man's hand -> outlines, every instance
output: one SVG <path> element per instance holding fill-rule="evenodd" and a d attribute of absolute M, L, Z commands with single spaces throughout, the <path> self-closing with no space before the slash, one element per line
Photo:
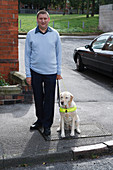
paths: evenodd
<path fill-rule="evenodd" d="M 26 80 L 27 84 L 30 85 L 31 85 L 31 77 L 27 77 Z"/>
<path fill-rule="evenodd" d="M 59 80 L 63 78 L 62 77 L 61 75 L 57 75 L 57 78 L 55 79 Z"/>

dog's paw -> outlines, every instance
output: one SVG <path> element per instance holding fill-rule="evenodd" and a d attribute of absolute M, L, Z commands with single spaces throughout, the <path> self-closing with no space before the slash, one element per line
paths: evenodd
<path fill-rule="evenodd" d="M 58 127 L 57 130 L 57 132 L 61 131 L 60 127 Z"/>
<path fill-rule="evenodd" d="M 61 137 L 64 138 L 65 138 L 65 134 L 61 134 Z"/>
<path fill-rule="evenodd" d="M 76 135 L 73 133 L 71 133 L 70 136 L 72 136 L 72 137 Z"/>
<path fill-rule="evenodd" d="M 81 132 L 81 131 L 78 127 L 78 129 L 76 129 L 76 131 L 79 135 Z"/>

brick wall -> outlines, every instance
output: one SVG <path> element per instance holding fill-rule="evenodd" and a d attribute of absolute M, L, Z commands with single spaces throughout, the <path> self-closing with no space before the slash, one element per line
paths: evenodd
<path fill-rule="evenodd" d="M 12 71 L 18 71 L 19 69 L 18 52 L 18 0 L 0 0 L 0 73 L 3 74 L 5 79 L 8 80 L 8 76 L 11 70 Z"/>
<path fill-rule="evenodd" d="M 112 31 L 113 31 L 113 4 L 108 4 L 110 5 L 104 5 L 100 6 L 99 11 L 99 29 L 105 32 Z"/>

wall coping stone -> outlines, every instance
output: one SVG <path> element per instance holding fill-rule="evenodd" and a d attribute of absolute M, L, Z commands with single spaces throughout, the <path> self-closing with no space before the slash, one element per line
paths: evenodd
<path fill-rule="evenodd" d="M 18 83 L 17 85 L 4 86 L 0 86 L 0 95 L 4 95 L 13 94 L 20 94 L 22 91 L 21 87 Z"/>
<path fill-rule="evenodd" d="M 21 84 L 21 86 L 26 86 L 26 78 L 25 74 L 22 73 L 17 71 L 14 71 L 10 72 L 9 78 L 12 80 L 13 80 L 14 84 L 15 83 Z"/>

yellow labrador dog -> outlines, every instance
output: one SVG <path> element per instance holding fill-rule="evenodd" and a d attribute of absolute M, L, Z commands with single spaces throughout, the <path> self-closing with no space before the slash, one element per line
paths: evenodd
<path fill-rule="evenodd" d="M 74 136 L 75 134 L 74 135 L 74 131 L 76 128 L 76 132 L 79 133 L 81 132 L 79 128 L 79 118 L 77 114 L 76 105 L 74 101 L 73 100 L 73 96 L 70 92 L 66 91 L 64 93 L 63 91 L 60 95 L 60 117 L 61 115 L 60 124 L 60 128 L 59 126 L 58 130 L 61 130 L 61 137 L 65 137 L 65 130 L 70 130 L 71 128 L 71 132 L 70 136 Z"/>

